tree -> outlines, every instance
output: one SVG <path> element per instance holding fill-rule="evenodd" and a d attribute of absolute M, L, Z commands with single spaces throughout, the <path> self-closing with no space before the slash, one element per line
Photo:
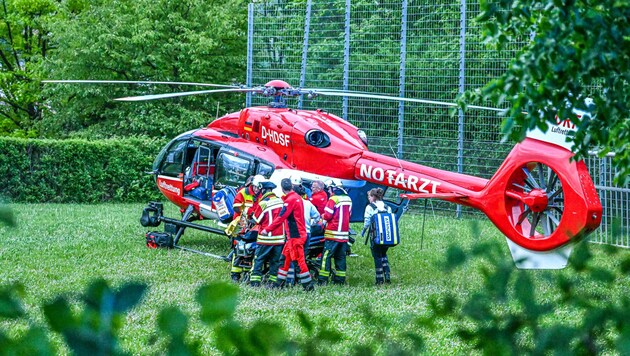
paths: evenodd
<path fill-rule="evenodd" d="M 50 0 L 2 0 L 0 11 L 0 135 L 6 135 L 22 137 L 32 137 L 36 135 L 32 125 L 42 119 L 42 108 L 39 99 L 40 86 L 37 78 L 38 64 L 47 57 L 52 46 L 48 34 L 48 30 L 51 20 L 57 14 L 58 2 Z"/>
<path fill-rule="evenodd" d="M 54 79 L 151 80 L 162 81 L 197 82 L 226 84 L 245 81 L 247 10 L 246 2 L 242 0 L 229 2 L 196 0 L 176 1 L 127 0 L 119 1 L 100 0 L 69 11 L 55 25 L 52 38 L 58 45 L 57 52 L 46 61 L 47 78 Z M 146 135 L 157 137 L 171 137 L 183 131 L 207 124 L 216 114 L 237 109 L 244 98 L 234 95 L 198 96 L 138 103 L 120 103 L 110 100 L 122 96 L 149 94 L 163 92 L 201 90 L 191 86 L 85 85 L 49 85 L 44 90 L 51 108 L 40 129 L 47 136 L 55 137 L 78 136 L 103 137 L 115 136 Z"/>
<path fill-rule="evenodd" d="M 616 153 L 613 162 L 617 169 L 615 180 L 620 186 L 627 183 L 630 170 L 630 2 L 626 0 L 547 0 L 543 1 L 525 0 L 503 0 L 495 1 L 481 0 L 482 12 L 478 19 L 485 24 L 485 41 L 500 47 L 514 39 L 532 36 L 532 40 L 522 50 L 502 76 L 491 82 L 478 93 L 469 94 L 468 99 L 493 101 L 496 105 L 511 104 L 503 124 L 503 133 L 511 139 L 522 140 L 527 130 L 536 127 L 546 130 L 550 123 L 556 124 L 556 114 L 561 118 L 569 118 L 580 129 L 573 139 L 578 157 L 586 156 L 589 150 L 596 150 L 602 156 L 610 152 Z M 572 108 L 583 110 L 591 114 L 579 118 L 571 112 Z M 592 98 L 595 105 L 587 105 L 586 98 Z"/>

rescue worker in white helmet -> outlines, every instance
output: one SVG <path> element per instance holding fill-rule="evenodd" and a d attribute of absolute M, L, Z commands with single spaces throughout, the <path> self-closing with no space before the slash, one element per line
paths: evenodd
<path fill-rule="evenodd" d="M 242 229 L 246 228 L 248 216 L 241 216 L 245 212 L 249 212 L 246 214 L 250 216 L 254 212 L 252 208 L 259 198 L 259 189 L 258 184 L 265 179 L 262 175 L 257 175 L 247 179 L 245 186 L 238 191 L 234 199 L 233 207 L 234 211 L 233 221 L 238 221 Z M 244 268 L 239 265 L 236 254 L 232 254 L 231 279 L 235 282 L 239 282 Z M 254 228 L 250 231 L 246 232 L 247 236 L 246 239 L 255 240 L 258 230 Z"/>
<path fill-rule="evenodd" d="M 346 258 L 348 246 L 350 225 L 350 220 L 352 209 L 352 201 L 343 188 L 341 181 L 337 180 L 329 180 L 327 185 L 330 194 L 330 198 L 327 203 L 322 216 L 323 220 L 327 221 L 325 232 L 324 231 L 325 242 L 321 268 L 318 280 L 319 284 L 324 284 L 328 283 L 332 266 L 332 259 L 335 263 L 336 274 L 333 279 L 333 284 L 345 284 L 346 276 Z"/>
<path fill-rule="evenodd" d="M 240 217 L 243 211 L 252 207 L 257 200 L 259 196 L 259 190 L 258 185 L 261 181 L 265 180 L 264 176 L 260 175 L 256 175 L 251 177 L 246 181 L 245 186 L 238 191 L 234 199 L 233 206 L 234 214 L 233 219 L 235 220 Z"/>
<path fill-rule="evenodd" d="M 278 227 L 270 231 L 266 234 L 257 234 L 257 243 L 250 281 L 250 285 L 256 287 L 261 285 L 263 275 L 263 271 L 265 264 L 269 264 L 269 284 L 276 283 L 281 260 L 283 247 L 285 242 L 284 225 L 279 225 Z M 277 197 L 273 191 L 277 187 L 274 183 L 267 180 L 264 180 L 258 184 L 261 193 L 261 197 L 254 209 L 252 216 L 259 230 L 264 230 L 279 216 L 284 204 L 283 200 Z"/>

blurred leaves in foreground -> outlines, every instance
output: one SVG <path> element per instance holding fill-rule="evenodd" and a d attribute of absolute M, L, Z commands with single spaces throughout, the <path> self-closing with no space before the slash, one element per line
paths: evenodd
<path fill-rule="evenodd" d="M 630 255 L 622 249 L 605 247 L 605 254 L 618 260 L 613 270 L 602 269 L 593 262 L 592 244 L 584 243 L 577 244 L 568 268 L 562 271 L 516 270 L 498 243 L 478 243 L 469 252 L 455 246 L 448 249 L 443 266 L 445 273 L 461 273 L 462 265 L 474 264 L 468 271 L 477 269 L 483 282 L 476 289 L 460 295 L 433 295 L 427 302 L 427 312 L 408 315 L 410 329 L 396 330 L 394 321 L 375 313 L 367 305 L 362 309 L 363 318 L 359 324 L 369 336 L 360 341 L 343 334 L 325 318 L 314 320 L 302 310 L 294 311 L 303 330 L 296 334 L 289 334 L 281 322 L 261 318 L 245 324 L 235 318 L 238 304 L 238 287 L 225 283 L 211 283 L 200 287 L 196 293 L 196 301 L 200 305 L 198 318 L 212 333 L 212 337 L 203 339 L 191 332 L 190 312 L 174 306 L 165 307 L 159 311 L 156 322 L 162 353 L 186 355 L 201 355 L 204 344 L 228 355 L 334 354 L 334 345 L 340 342 L 348 343 L 354 355 L 413 355 L 431 348 L 428 332 L 448 323 L 450 331 L 441 336 L 485 354 L 520 354 L 524 355 L 557 354 L 595 355 L 603 353 L 630 354 L 630 297 L 625 293 L 609 293 L 614 289 L 622 288 L 630 269 Z M 51 332 L 60 334 L 69 350 L 78 355 L 118 355 L 131 353 L 121 347 L 120 337 L 127 313 L 141 303 L 149 287 L 141 283 L 128 283 L 113 289 L 105 280 L 94 280 L 80 296 L 59 296 L 43 306 L 46 325 L 36 325 L 22 304 L 26 289 L 18 283 L 0 287 L 0 321 L 13 321 L 0 324 L 0 355 L 11 354 L 45 355 L 58 353 L 55 344 L 51 342 Z M 17 323 L 27 326 L 17 332 L 8 328 Z M 542 288 L 551 289 L 543 294 L 538 291 Z"/>

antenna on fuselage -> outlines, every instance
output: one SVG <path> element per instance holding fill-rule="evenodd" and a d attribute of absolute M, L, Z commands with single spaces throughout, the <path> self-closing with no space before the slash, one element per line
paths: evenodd
<path fill-rule="evenodd" d="M 394 151 L 392 145 L 391 147 L 391 143 L 390 142 L 389 146 L 393 153 L 402 171 L 404 171 L 404 169 L 398 157 L 397 156 L 396 152 Z"/>

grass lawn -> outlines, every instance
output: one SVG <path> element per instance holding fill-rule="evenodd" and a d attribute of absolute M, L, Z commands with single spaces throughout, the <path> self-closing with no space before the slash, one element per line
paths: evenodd
<path fill-rule="evenodd" d="M 94 205 L 12 204 L 18 225 L 14 228 L 0 227 L 0 285 L 19 280 L 26 288 L 26 306 L 35 323 L 44 324 L 41 303 L 61 294 L 74 295 L 84 291 L 88 282 L 101 276 L 116 287 L 126 281 L 141 281 L 151 285 L 143 303 L 128 314 L 122 335 L 123 348 L 135 354 L 163 352 L 164 343 L 157 332 L 156 319 L 158 311 L 169 305 L 177 305 L 192 318 L 191 337 L 202 340 L 204 352 L 210 354 L 218 352 L 213 347 L 211 330 L 198 320 L 199 307 L 194 298 L 198 287 L 211 281 L 229 281 L 229 266 L 226 262 L 179 250 L 150 250 L 144 244 L 145 228 L 138 223 L 143 204 Z M 480 242 L 499 241 L 504 245 L 504 238 L 492 224 L 483 219 L 479 220 L 479 238 L 471 234 L 470 221 L 427 215 L 424 240 L 421 248 L 422 216 L 405 216 L 401 221 L 402 244 L 389 252 L 392 269 L 392 285 L 375 288 L 373 264 L 369 249 L 360 238 L 352 250 L 360 256 L 348 258 L 348 285 L 319 287 L 314 293 L 306 294 L 299 288 L 278 291 L 240 286 L 237 320 L 247 323 L 262 318 L 281 322 L 287 331 L 299 336 L 304 334 L 294 310 L 301 310 L 317 323 L 326 323 L 343 333 L 347 337 L 331 347 L 332 351 L 347 354 L 353 345 L 367 343 L 379 333 L 379 326 L 365 320 L 365 309 L 388 321 L 396 334 L 418 330 L 413 318 L 426 314 L 429 297 L 450 293 L 462 298 L 479 289 L 483 281 L 478 262 L 467 264 L 455 273 L 446 273 L 442 269 L 447 248 L 453 243 L 466 249 Z M 454 325 L 444 320 L 433 330 L 423 330 L 426 352 L 432 354 L 468 354 L 472 349 L 454 336 Z M 227 238 L 189 229 L 180 241 L 180 245 L 217 254 L 225 254 L 229 251 Z M 552 298 L 554 291 L 546 277 L 550 274 L 572 274 L 568 269 L 554 272 L 530 271 L 542 298 Z M 613 269 L 619 262 L 603 253 L 604 247 L 596 245 L 593 249 L 595 264 L 606 269 Z M 605 298 L 627 295 L 630 278 L 626 276 L 615 288 L 600 291 Z M 558 313 L 568 320 L 578 320 L 580 316 L 564 309 Z M 20 325 L 5 324 L 13 333 L 20 333 Z M 178 217 L 174 208 L 168 204 L 167 216 Z M 508 249 L 503 246 L 505 260 L 511 260 Z M 597 284 L 583 286 L 591 290 L 597 289 Z M 61 337 L 55 337 L 56 342 L 61 345 Z"/>

